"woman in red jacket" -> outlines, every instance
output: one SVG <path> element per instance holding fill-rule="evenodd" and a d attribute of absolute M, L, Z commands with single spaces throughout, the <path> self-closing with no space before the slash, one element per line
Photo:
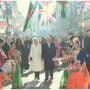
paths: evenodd
<path fill-rule="evenodd" d="M 2 39 L 0 39 L 0 89 L 4 88 L 3 87 L 3 78 L 5 78 L 7 80 L 11 80 L 9 76 L 4 72 L 3 73 L 2 66 L 5 61 L 5 58 L 7 58 L 5 54 L 2 49 L 2 48 L 4 44 L 4 40 Z"/>

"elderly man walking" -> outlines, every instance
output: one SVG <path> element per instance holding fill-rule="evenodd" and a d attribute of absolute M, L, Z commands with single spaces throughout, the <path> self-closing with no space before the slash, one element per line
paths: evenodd
<path fill-rule="evenodd" d="M 54 63 L 53 58 L 55 57 L 56 53 L 55 45 L 56 44 L 52 43 L 51 38 L 49 35 L 46 39 L 46 44 L 45 42 L 42 46 L 42 58 L 44 62 L 45 76 L 45 81 L 48 81 L 49 77 L 50 74 L 50 78 L 52 81 L 53 77 Z"/>

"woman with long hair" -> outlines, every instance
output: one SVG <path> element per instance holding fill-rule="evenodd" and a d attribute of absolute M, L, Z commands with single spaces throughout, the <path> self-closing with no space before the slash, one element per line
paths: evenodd
<path fill-rule="evenodd" d="M 10 60 L 14 60 L 13 69 L 12 74 L 11 72 L 12 80 L 12 88 L 14 89 L 18 89 L 22 87 L 22 83 L 21 74 L 20 61 L 20 56 L 21 56 L 20 52 L 16 50 L 16 47 L 15 42 L 11 42 L 10 52 L 9 50 L 8 55 L 8 56 Z"/>
<path fill-rule="evenodd" d="M 21 38 L 17 38 L 16 41 L 16 48 L 21 54 L 21 64 L 20 62 L 21 70 L 22 75 L 23 73 L 24 63 L 25 61 L 24 56 L 25 58 L 24 51 L 24 46 L 23 42 Z"/>

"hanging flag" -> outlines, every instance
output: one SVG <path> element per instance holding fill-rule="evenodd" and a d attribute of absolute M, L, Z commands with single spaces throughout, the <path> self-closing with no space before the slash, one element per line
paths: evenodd
<path fill-rule="evenodd" d="M 10 1 L 9 0 L 3 1 L 5 0 L 0 0 L 0 9 L 6 10 L 6 8 L 10 5 Z"/>
<path fill-rule="evenodd" d="M 82 1 L 81 3 L 80 1 L 80 7 L 85 11 L 83 12 L 87 12 L 88 8 L 90 11 L 90 1 Z"/>
<path fill-rule="evenodd" d="M 24 30 L 22 31 L 24 31 L 29 28 L 30 28 L 33 16 L 35 11 L 38 4 L 38 1 L 34 1 L 36 2 L 30 2 L 29 8 L 26 19 L 24 27 Z"/>
<path fill-rule="evenodd" d="M 39 26 L 48 25 L 48 24 L 56 22 L 56 1 L 48 1 L 50 2 L 46 1 L 47 2 L 43 1 L 40 1 L 39 4 L 39 13 L 38 18 L 39 22 Z"/>
<path fill-rule="evenodd" d="M 7 9 L 5 7 L 5 2 L 4 1 L 0 1 L 0 9 L 5 9 L 3 10 Z"/>
<path fill-rule="evenodd" d="M 67 1 L 58 1 L 57 4 L 58 2 L 61 8 L 61 18 L 66 18 L 66 13 Z"/>
<path fill-rule="evenodd" d="M 5 2 L 5 7 L 6 9 L 9 5 L 10 7 L 10 2 L 11 1 L 7 0 L 3 2 Z"/>

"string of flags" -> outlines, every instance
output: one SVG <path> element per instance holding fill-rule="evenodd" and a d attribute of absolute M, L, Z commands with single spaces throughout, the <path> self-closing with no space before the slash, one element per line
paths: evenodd
<path fill-rule="evenodd" d="M 10 1 L 9 0 L 3 1 L 5 0 L 0 0 L 0 10 L 3 10 L 1 9 L 6 10 L 6 8 L 10 5 Z"/>
<path fill-rule="evenodd" d="M 56 21 L 56 13 L 57 9 L 56 11 L 57 7 L 56 6 L 58 2 L 60 9 L 61 7 L 61 18 L 66 18 L 66 11 L 67 3 L 69 2 L 65 1 L 59 1 L 54 0 L 50 1 L 40 1 L 39 0 L 38 5 L 35 5 L 35 7 L 32 6 L 36 3 L 34 2 L 32 5 L 32 2 L 34 1 L 32 1 L 30 2 L 31 4 L 30 4 L 26 19 L 25 25 L 24 26 L 24 30 L 22 31 L 26 31 L 27 28 L 28 30 L 31 26 L 31 22 L 33 21 L 33 18 L 32 18 L 35 12 L 37 6 L 38 6 L 38 25 L 39 27 L 44 26 L 46 26 L 52 23 L 55 23 Z M 32 10 L 33 8 L 33 12 Z"/>
<path fill-rule="evenodd" d="M 83 10 L 84 12 L 88 12 L 86 11 L 90 10 L 90 1 L 82 1 L 81 3 L 80 1 L 80 6 Z"/>
<path fill-rule="evenodd" d="M 48 25 L 48 24 L 56 22 L 56 2 L 52 1 L 47 2 L 49 1 L 44 2 L 46 1 L 40 1 L 39 4 L 39 12 L 37 13 L 39 13 L 38 17 L 39 23 L 39 28 L 41 26 Z"/>

